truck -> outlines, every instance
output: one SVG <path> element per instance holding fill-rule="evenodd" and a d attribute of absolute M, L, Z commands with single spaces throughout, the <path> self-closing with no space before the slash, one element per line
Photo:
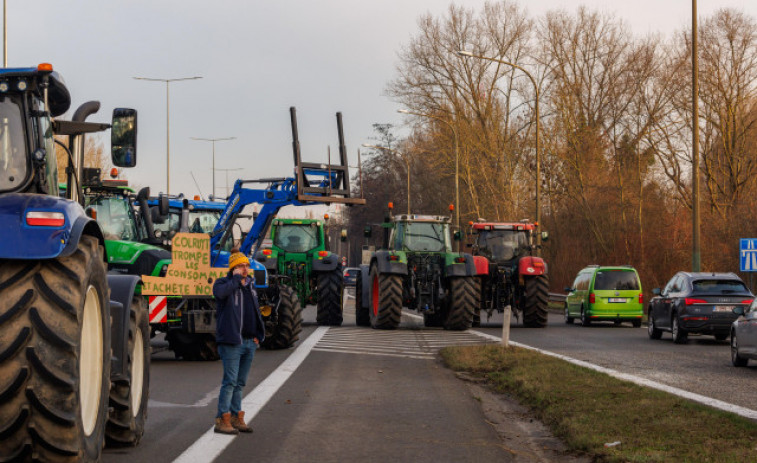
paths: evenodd
<path fill-rule="evenodd" d="M 442 327 L 448 330 L 465 330 L 472 326 L 474 314 L 479 304 L 479 292 L 474 261 L 470 254 L 453 251 L 449 216 L 405 214 L 392 216 L 390 202 L 390 213 L 383 227 L 385 231 L 383 249 L 375 250 L 368 265 L 361 265 L 356 284 L 356 321 L 359 326 L 370 326 L 375 329 L 395 329 L 399 326 L 403 306 L 422 314 L 425 327 Z M 460 240 L 461 234 L 455 233 L 454 240 Z"/>
<path fill-rule="evenodd" d="M 524 326 L 544 328 L 547 323 L 548 295 L 549 287 L 547 262 L 542 258 L 534 254 L 538 246 L 533 242 L 539 225 L 526 221 L 511 223 L 478 222 L 471 224 L 472 248 L 481 290 L 481 306 L 476 315 L 476 322 L 479 323 L 481 314 L 485 312 L 489 318 L 494 312 L 503 313 L 506 307 L 510 307 L 514 315 L 522 320 Z M 542 241 L 546 241 L 548 236 L 547 232 L 542 232 Z"/>
<path fill-rule="evenodd" d="M 99 103 L 93 100 L 80 106 L 69 121 L 56 118 L 67 112 L 71 104 L 70 92 L 51 64 L 43 63 L 36 67 L 0 69 L 0 221 L 0 360 L 0 437 L 0 461 L 98 461 L 104 444 L 137 445 L 144 431 L 149 387 L 149 349 L 145 300 L 138 296 L 139 276 L 107 274 L 107 252 L 103 232 L 95 220 L 85 214 L 81 184 L 85 134 L 111 129 L 111 159 L 115 166 L 132 167 L 136 164 L 136 110 L 116 107 L 110 124 L 86 122 L 86 118 L 99 110 Z M 66 197 L 61 197 L 58 188 L 58 163 L 55 152 L 56 144 L 66 152 Z M 54 136 L 69 136 L 68 145 Z"/>

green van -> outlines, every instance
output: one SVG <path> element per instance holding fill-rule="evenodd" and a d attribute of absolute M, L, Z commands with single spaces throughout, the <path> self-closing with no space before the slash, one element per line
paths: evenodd
<path fill-rule="evenodd" d="M 565 317 L 566 324 L 572 324 L 575 318 L 579 318 L 583 326 L 589 326 L 592 322 L 603 321 L 612 321 L 618 324 L 625 321 L 631 322 L 634 327 L 640 327 L 643 313 L 643 295 L 640 281 L 636 270 L 630 266 L 606 266 L 590 265 L 579 272 L 571 288 L 566 288 Z"/>

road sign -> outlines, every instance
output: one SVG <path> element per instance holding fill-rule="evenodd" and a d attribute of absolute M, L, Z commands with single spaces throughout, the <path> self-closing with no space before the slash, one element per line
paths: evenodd
<path fill-rule="evenodd" d="M 740 239 L 740 272 L 757 272 L 757 239 Z"/>

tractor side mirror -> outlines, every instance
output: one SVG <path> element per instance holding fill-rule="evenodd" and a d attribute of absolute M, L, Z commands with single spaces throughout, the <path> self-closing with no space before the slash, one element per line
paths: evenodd
<path fill-rule="evenodd" d="M 462 233 L 459 231 L 455 231 L 453 235 L 454 242 L 455 241 L 461 241 L 462 239 Z"/>
<path fill-rule="evenodd" d="M 662 293 L 661 292 L 660 288 L 654 288 L 652 291 L 654 295 L 658 296 Z"/>
<path fill-rule="evenodd" d="M 549 233 L 547 231 L 543 231 L 542 233 L 541 231 L 541 242 L 548 241 L 549 237 Z"/>
<path fill-rule="evenodd" d="M 111 154 L 113 166 L 122 167 L 132 167 L 136 166 L 137 158 L 137 114 L 136 110 L 127 108 L 115 108 L 113 112 L 111 128 Z"/>
<path fill-rule="evenodd" d="M 165 216 L 169 215 L 169 200 L 167 196 L 163 194 L 160 194 L 158 203 L 159 207 L 158 211 L 160 215 Z"/>
<path fill-rule="evenodd" d="M 372 236 L 372 229 L 370 225 L 366 225 L 363 230 L 363 233 L 364 237 L 369 238 Z"/>
<path fill-rule="evenodd" d="M 340 241 L 342 242 L 346 242 L 347 240 L 347 231 L 346 229 L 342 229 L 340 233 Z"/>

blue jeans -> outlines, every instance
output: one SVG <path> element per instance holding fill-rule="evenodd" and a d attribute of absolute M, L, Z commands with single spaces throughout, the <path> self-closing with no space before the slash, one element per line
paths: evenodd
<path fill-rule="evenodd" d="M 251 365 L 257 346 L 252 339 L 245 339 L 240 345 L 218 344 L 217 349 L 223 364 L 223 378 L 219 396 L 217 418 L 230 411 L 235 416 L 241 409 L 242 394 Z"/>

